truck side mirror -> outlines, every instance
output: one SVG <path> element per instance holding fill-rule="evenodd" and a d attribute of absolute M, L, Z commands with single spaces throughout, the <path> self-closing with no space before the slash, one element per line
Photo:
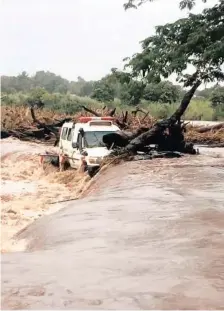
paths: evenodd
<path fill-rule="evenodd" d="M 84 131 L 82 127 L 81 129 L 80 127 L 79 132 L 81 135 L 81 137 L 84 137 Z"/>
<path fill-rule="evenodd" d="M 79 144 L 76 142 L 72 142 L 72 148 L 77 148 L 78 149 L 79 148 Z"/>

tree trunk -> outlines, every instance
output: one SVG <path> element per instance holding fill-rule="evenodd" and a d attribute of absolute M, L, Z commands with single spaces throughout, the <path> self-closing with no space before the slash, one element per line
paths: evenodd
<path fill-rule="evenodd" d="M 200 80 L 197 80 L 190 90 L 185 94 L 182 100 L 180 105 L 173 115 L 168 119 L 171 121 L 169 121 L 171 125 L 177 123 L 175 122 L 180 121 L 180 119 L 186 110 L 195 92 L 199 86 L 200 86 L 201 82 Z"/>
<path fill-rule="evenodd" d="M 126 151 L 130 153 L 136 153 L 138 149 L 139 150 L 143 149 L 146 146 L 150 144 L 159 144 L 163 142 L 163 133 L 165 129 L 170 127 L 174 125 L 177 121 L 179 122 L 181 117 L 187 108 L 195 92 L 201 83 L 201 81 L 197 80 L 189 91 L 184 95 L 183 100 L 182 100 L 180 105 L 173 115 L 169 118 L 158 122 L 148 131 L 138 136 L 129 142 L 129 143 L 125 148 Z"/>

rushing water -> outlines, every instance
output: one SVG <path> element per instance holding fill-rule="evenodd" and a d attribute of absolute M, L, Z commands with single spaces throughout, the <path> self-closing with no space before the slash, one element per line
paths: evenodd
<path fill-rule="evenodd" d="M 85 198 L 66 205 L 57 213 L 43 217 L 19 234 L 18 239 L 28 239 L 27 252 L 2 254 L 2 309 L 173 309 L 224 309 L 224 157 L 200 155 L 178 159 L 166 159 L 125 163 L 105 171 L 94 181 Z"/>

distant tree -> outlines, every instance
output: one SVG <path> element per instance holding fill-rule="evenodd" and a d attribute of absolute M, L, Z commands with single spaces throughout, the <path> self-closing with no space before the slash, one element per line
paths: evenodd
<path fill-rule="evenodd" d="M 29 91 L 32 86 L 32 82 L 28 75 L 24 70 L 21 74 L 19 74 L 15 79 L 14 76 L 12 80 L 14 84 L 14 89 L 15 87 L 16 91 L 25 91 L 25 92 Z"/>
<path fill-rule="evenodd" d="M 78 75 L 77 81 L 74 81 L 70 82 L 70 84 L 69 89 L 70 93 L 75 94 L 81 96 L 87 96 L 85 95 L 81 95 L 86 92 L 84 91 L 88 89 L 88 86 L 85 90 L 85 86 L 90 83 L 86 81 L 85 80 L 85 79 L 79 76 Z"/>
<path fill-rule="evenodd" d="M 210 96 L 211 102 L 213 107 L 222 106 L 224 109 L 224 87 L 219 87 L 221 86 L 217 87 L 216 87 L 211 94 L 211 98 Z"/>
<path fill-rule="evenodd" d="M 55 74 L 48 71 L 47 72 L 43 71 L 38 71 L 32 78 L 33 81 L 35 86 L 44 88 L 50 93 L 58 92 L 66 94 L 69 89 L 69 81 L 65 79 L 64 80 L 61 76 L 55 75 Z"/>
<path fill-rule="evenodd" d="M 81 86 L 79 93 L 80 96 L 90 96 L 93 91 L 94 85 L 95 84 L 91 81 L 89 82 L 85 82 L 83 86 Z"/>
<path fill-rule="evenodd" d="M 206 99 L 210 99 L 211 95 L 212 91 L 213 93 L 214 87 L 210 87 L 212 88 L 206 88 L 202 90 L 198 90 L 196 93 L 197 98 L 198 97 L 202 97 Z"/>
<path fill-rule="evenodd" d="M 99 81 L 94 84 L 93 90 L 91 94 L 91 98 L 95 99 L 101 102 L 110 102 L 114 100 L 114 89 L 108 84 L 102 81 Z"/>
<path fill-rule="evenodd" d="M 78 76 L 77 81 L 80 83 L 85 83 L 86 82 L 85 79 L 80 76 Z"/>
<path fill-rule="evenodd" d="M 155 84 L 151 83 L 146 85 L 143 96 L 144 99 L 150 101 L 154 102 L 169 103 L 175 102 L 179 99 L 180 99 L 181 92 L 181 88 L 178 86 L 173 85 L 171 82 L 167 81 L 162 81 L 161 83 Z"/>
<path fill-rule="evenodd" d="M 15 77 L 3 76 L 1 76 L 1 89 L 2 93 L 15 93 L 17 91 L 16 88 Z"/>
<path fill-rule="evenodd" d="M 27 103 L 31 106 L 37 106 L 35 107 L 40 108 L 44 107 L 44 97 L 47 93 L 47 91 L 45 89 L 41 88 L 36 88 L 32 89 L 28 96 Z"/>
<path fill-rule="evenodd" d="M 137 106 L 140 102 L 141 98 L 142 98 L 145 87 L 145 84 L 137 79 L 133 79 L 131 74 L 129 73 L 120 71 L 115 68 L 112 69 L 111 79 L 119 85 L 119 97 L 121 100 L 122 104 Z"/>

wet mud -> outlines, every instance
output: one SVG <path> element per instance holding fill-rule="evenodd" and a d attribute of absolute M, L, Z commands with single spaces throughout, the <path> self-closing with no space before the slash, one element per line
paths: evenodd
<path fill-rule="evenodd" d="M 32 224 L 21 232 L 17 238 L 27 240 L 27 248 L 25 252 L 8 253 L 2 255 L 2 309 L 136 309 L 162 309 L 166 310 L 179 309 L 224 309 L 224 163 L 223 152 L 213 150 L 212 154 L 205 150 L 203 155 L 185 157 L 178 159 L 161 159 L 127 163 L 105 170 L 94 182 L 83 198 L 70 204 L 64 204 L 62 209 L 54 214 L 45 216 Z"/>

